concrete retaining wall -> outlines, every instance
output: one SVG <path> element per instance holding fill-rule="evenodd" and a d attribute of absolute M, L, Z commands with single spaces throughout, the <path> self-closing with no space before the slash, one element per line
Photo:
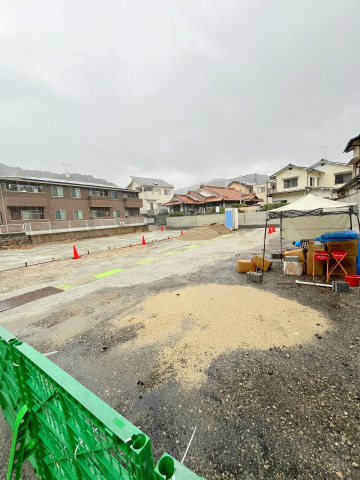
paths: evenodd
<path fill-rule="evenodd" d="M 41 234 L 29 236 L 31 244 L 39 244 L 49 242 L 55 242 L 67 240 L 77 240 L 89 238 L 93 238 L 107 236 L 112 236 L 120 234 L 128 234 L 138 232 L 145 232 L 149 231 L 149 227 L 146 225 L 139 225 L 141 226 L 117 227 L 100 229 L 88 230 L 74 231 L 54 233 Z"/>
<path fill-rule="evenodd" d="M 196 215 L 177 217 L 167 217 L 167 224 L 168 228 L 190 228 L 198 226 L 208 225 L 215 222 L 225 225 L 225 214 L 212 214 L 208 215 Z M 258 211 L 256 212 L 249 212 L 243 213 L 239 212 L 238 217 L 238 228 L 256 228 L 265 226 L 266 220 L 266 211 Z M 279 220 L 275 220 L 270 222 L 279 227 Z"/>

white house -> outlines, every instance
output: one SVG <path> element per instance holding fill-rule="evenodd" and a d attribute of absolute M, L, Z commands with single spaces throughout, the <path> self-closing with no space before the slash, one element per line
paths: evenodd
<path fill-rule="evenodd" d="M 273 203 L 290 203 L 310 193 L 326 198 L 330 199 L 337 196 L 337 189 L 351 179 L 352 175 L 352 167 L 346 164 L 338 162 L 333 162 L 323 159 L 309 167 L 297 166 L 293 164 L 289 164 L 285 167 L 274 174 L 269 178 L 276 181 L 276 187 L 271 194 L 273 198 Z"/>
<path fill-rule="evenodd" d="M 140 214 L 147 215 L 156 215 L 159 213 L 159 209 L 173 197 L 174 193 L 174 186 L 160 179 L 147 178 L 131 176 L 132 180 L 126 188 L 139 191 L 139 196 L 143 201 L 143 208 L 140 209 Z"/>

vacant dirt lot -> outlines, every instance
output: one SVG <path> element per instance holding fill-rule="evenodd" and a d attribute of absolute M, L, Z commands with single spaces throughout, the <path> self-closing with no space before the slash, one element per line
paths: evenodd
<path fill-rule="evenodd" d="M 175 240 L 122 251 L 120 256 L 113 251 L 82 259 L 77 263 L 71 260 L 24 269 L 21 278 L 15 271 L 2 273 L 4 289 L 1 298 L 44 286 L 65 284 L 71 287 L 63 293 L 0 314 L 0 322 L 11 331 L 18 330 L 17 336 L 43 353 L 58 350 L 50 359 L 63 368 L 151 437 L 155 460 L 165 451 L 181 460 L 195 425 L 197 430 L 184 464 L 206 479 L 360 479 L 360 395 L 359 376 L 360 364 L 359 289 L 354 289 L 348 294 L 336 294 L 329 289 L 295 285 L 296 277 L 284 276 L 280 262 L 275 260 L 272 271 L 265 273 L 263 284 L 248 284 L 245 275 L 236 271 L 236 258 L 248 258 L 261 252 L 263 230 L 243 230 L 226 237 L 205 241 Z M 10 442 L 8 427 L 0 420 L 0 464 L 5 465 Z M 268 254 L 279 249 L 277 233 L 269 237 Z M 93 275 L 117 268 L 123 269 L 120 273 L 96 280 Z M 33 478 L 28 469 L 23 478 Z"/>

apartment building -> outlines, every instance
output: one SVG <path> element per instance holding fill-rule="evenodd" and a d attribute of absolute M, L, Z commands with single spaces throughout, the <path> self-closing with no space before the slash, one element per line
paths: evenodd
<path fill-rule="evenodd" d="M 88 183 L 66 180 L 50 179 L 30 177 L 0 177 L 0 224 L 17 224 L 32 221 L 43 221 L 88 220 L 96 218 L 122 218 L 139 216 L 142 205 L 138 192 L 114 186 Z"/>
<path fill-rule="evenodd" d="M 130 176 L 132 180 L 126 188 L 139 192 L 139 198 L 143 201 L 143 205 L 140 211 L 141 214 L 146 215 L 159 215 L 159 209 L 173 197 L 174 193 L 174 186 L 160 179 Z"/>
<path fill-rule="evenodd" d="M 271 176 L 270 179 L 275 181 L 276 185 L 271 194 L 273 198 L 273 203 L 290 203 L 310 193 L 329 199 L 336 197 L 338 188 L 350 180 L 352 176 L 352 167 L 346 164 L 338 162 L 333 162 L 323 159 L 309 167 L 305 167 L 289 164 Z"/>

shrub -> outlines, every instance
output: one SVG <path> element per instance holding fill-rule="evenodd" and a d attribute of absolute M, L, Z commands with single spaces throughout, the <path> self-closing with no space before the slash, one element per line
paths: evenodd
<path fill-rule="evenodd" d="M 277 204 L 265 204 L 261 207 L 261 211 L 265 211 L 278 208 L 284 206 L 288 204 L 289 203 L 279 203 Z"/>
<path fill-rule="evenodd" d="M 221 214 L 225 213 L 225 208 L 224 207 L 220 207 L 219 209 L 219 213 Z"/>
<path fill-rule="evenodd" d="M 186 215 L 182 212 L 171 212 L 169 215 L 169 217 L 176 217 L 182 216 Z"/>

